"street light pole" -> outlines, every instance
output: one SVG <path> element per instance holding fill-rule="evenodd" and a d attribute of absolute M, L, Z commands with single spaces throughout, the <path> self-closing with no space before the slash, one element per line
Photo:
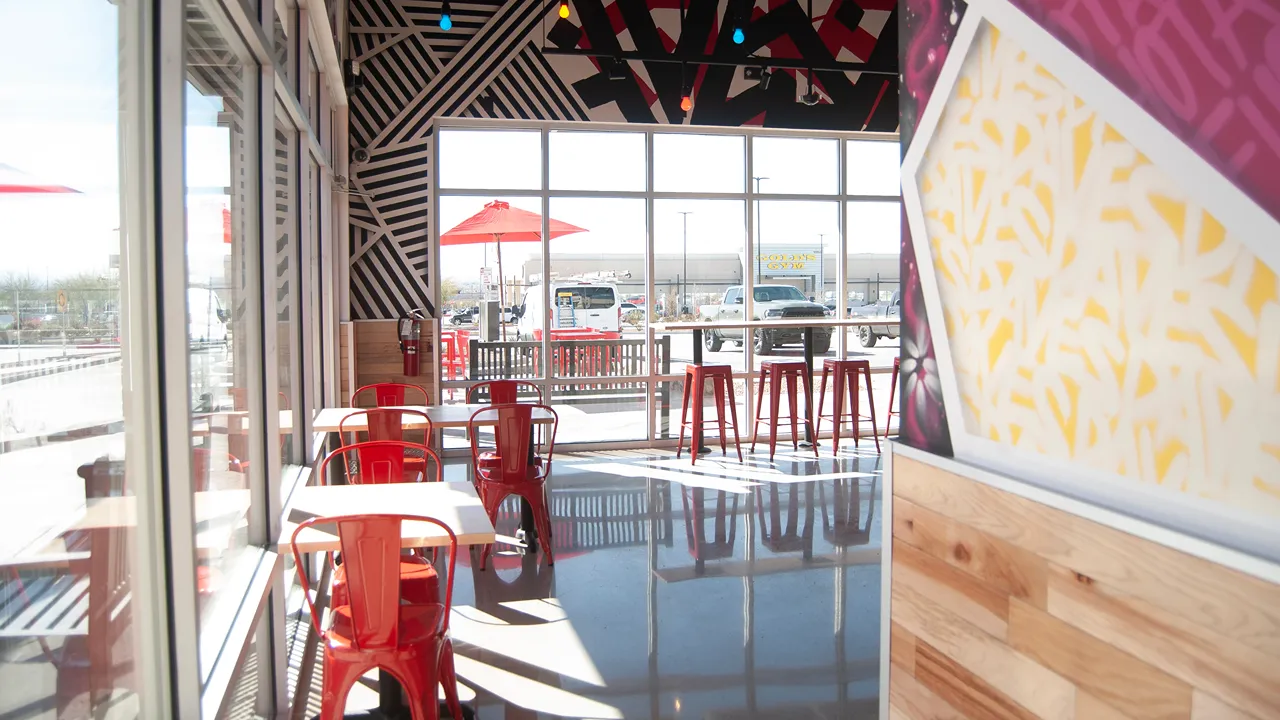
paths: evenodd
<path fill-rule="evenodd" d="M 754 248 L 757 258 L 757 269 L 756 277 L 758 281 L 761 277 L 762 266 L 761 259 L 761 243 L 758 241 L 762 238 L 761 227 L 760 202 L 758 196 L 755 200 L 757 217 L 755 225 L 757 241 Z M 756 185 L 755 190 L 757 197 L 760 192 L 760 182 L 770 178 L 763 176 L 753 176 Z"/>
<path fill-rule="evenodd" d="M 683 266 L 678 309 L 682 307 L 685 300 L 685 292 L 688 279 L 687 262 L 687 215 L 692 214 L 692 211 L 678 211 L 682 215 L 683 235 L 683 240 L 682 263 Z"/>

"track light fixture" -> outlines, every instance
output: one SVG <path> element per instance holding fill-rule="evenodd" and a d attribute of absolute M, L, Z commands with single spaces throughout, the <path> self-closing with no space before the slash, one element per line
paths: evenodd
<path fill-rule="evenodd" d="M 447 32 L 453 27 L 453 24 L 451 16 L 451 8 L 449 0 L 443 0 L 441 8 L 441 12 L 439 22 L 440 29 Z"/>
<path fill-rule="evenodd" d="M 570 17 L 570 9 L 568 0 L 560 0 L 558 12 L 559 18 L 566 19 Z"/>
<path fill-rule="evenodd" d="M 808 106 L 814 106 L 818 104 L 820 100 L 820 95 L 813 89 L 813 72 L 810 68 L 808 72 L 808 91 L 800 97 L 800 102 Z"/>
<path fill-rule="evenodd" d="M 767 68 L 764 68 L 761 73 L 759 83 L 759 87 L 764 90 L 767 90 L 771 81 L 773 75 L 772 71 Z"/>
<path fill-rule="evenodd" d="M 743 9 L 743 5 L 739 4 L 736 10 L 731 13 L 732 21 L 732 40 L 734 44 L 740 45 L 744 43 L 745 39 L 745 33 L 744 29 L 746 22 L 747 14 Z"/>
<path fill-rule="evenodd" d="M 607 71 L 607 76 L 609 80 L 614 80 L 621 81 L 626 80 L 631 76 L 626 62 L 619 57 L 616 57 L 608 62 Z"/>

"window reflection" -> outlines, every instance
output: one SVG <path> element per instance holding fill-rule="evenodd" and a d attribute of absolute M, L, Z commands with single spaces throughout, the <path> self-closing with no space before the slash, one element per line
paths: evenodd
<path fill-rule="evenodd" d="M 202 3 L 189 2 L 186 7 L 186 174 L 189 361 L 192 425 L 192 474 L 197 522 L 196 535 L 202 669 L 207 670 L 219 652 L 253 566 L 247 548 L 248 474 L 261 460 L 251 456 L 250 430 L 263 420 L 250 414 L 253 388 L 261 388 L 261 359 L 255 360 L 257 263 L 258 245 L 254 229 L 256 181 L 255 74 L 237 37 L 227 37 L 205 13 Z"/>

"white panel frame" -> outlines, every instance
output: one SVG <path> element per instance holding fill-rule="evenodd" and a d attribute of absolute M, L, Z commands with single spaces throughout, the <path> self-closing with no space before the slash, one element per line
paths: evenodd
<path fill-rule="evenodd" d="M 1196 178 L 1196 188 L 1203 205 L 1268 266 L 1280 268 L 1280 246 L 1273 242 L 1280 233 L 1280 223 L 1112 83 L 1007 0 L 972 0 L 904 159 L 902 189 L 935 351 L 955 456 L 1089 502 L 1124 510 L 1138 517 L 1265 558 L 1280 559 L 1280 521 L 1220 504 L 1207 509 L 1205 503 L 1173 490 L 1145 485 L 1132 478 L 1010 447 L 966 432 L 956 376 L 917 181 L 923 159 L 965 60 L 982 26 L 988 22 L 1016 41 L 1088 105 L 1102 110 L 1107 121 L 1172 178 Z"/>

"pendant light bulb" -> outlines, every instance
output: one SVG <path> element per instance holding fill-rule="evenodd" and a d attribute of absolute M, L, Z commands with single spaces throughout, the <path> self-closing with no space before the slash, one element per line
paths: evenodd
<path fill-rule="evenodd" d="M 685 112 L 691 111 L 693 105 L 692 98 L 690 94 L 686 93 L 682 97 L 680 105 L 681 109 Z"/>
<path fill-rule="evenodd" d="M 439 25 L 440 29 L 444 31 L 450 31 L 453 26 L 451 15 L 451 8 L 448 0 L 444 0 L 442 4 Z"/>
<path fill-rule="evenodd" d="M 745 40 L 745 36 L 744 31 L 739 27 L 734 29 L 732 35 L 732 39 L 734 43 L 739 45 L 743 44 Z"/>
<path fill-rule="evenodd" d="M 558 14 L 560 18 L 565 19 L 569 18 L 570 14 L 570 10 L 568 0 L 561 0 L 559 5 Z"/>

